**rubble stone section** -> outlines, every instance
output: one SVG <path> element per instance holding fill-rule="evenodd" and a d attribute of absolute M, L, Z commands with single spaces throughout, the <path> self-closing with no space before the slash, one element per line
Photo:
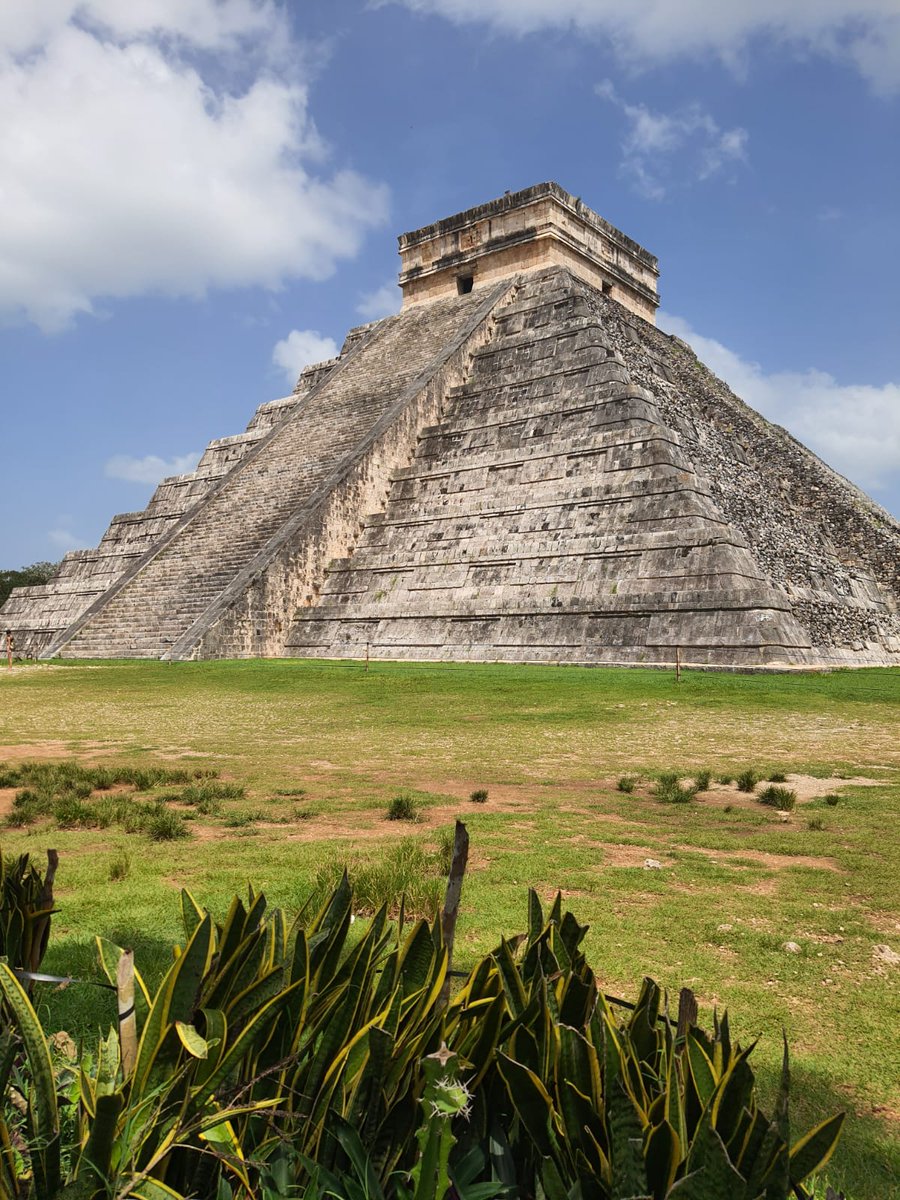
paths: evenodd
<path fill-rule="evenodd" d="M 243 433 L 210 441 L 194 471 L 162 480 L 144 510 L 115 515 L 97 548 L 69 552 L 63 557 L 57 576 L 43 585 L 14 589 L 0 613 L 0 624 L 14 632 L 16 651 L 24 656 L 39 657 L 93 604 L 168 533 L 275 425 L 290 416 L 300 402 L 339 362 L 339 358 L 304 369 L 291 396 L 261 404 Z M 349 342 L 358 331 L 350 331 Z"/>
<path fill-rule="evenodd" d="M 476 290 L 519 273 L 562 266 L 652 324 L 659 301 L 657 290 L 658 262 L 655 257 L 557 184 L 549 182 L 516 192 L 399 237 L 403 307 L 467 290 Z"/>
<path fill-rule="evenodd" d="M 412 396 L 427 394 L 426 409 L 433 419 L 445 379 L 435 392 L 432 377 L 483 322 L 506 285 L 484 297 L 457 297 L 379 322 L 266 434 L 261 428 L 250 432 L 255 441 L 228 472 L 82 615 L 48 651 L 71 657 L 180 657 L 279 654 L 293 608 L 314 599 L 322 555 L 348 550 L 363 516 L 359 506 L 382 502 L 389 471 L 409 458 L 421 420 L 414 414 L 411 426 L 397 406 Z M 382 440 L 342 492 L 348 471 L 378 431 Z M 325 499 L 330 525 L 305 525 L 305 518 L 320 519 Z"/>

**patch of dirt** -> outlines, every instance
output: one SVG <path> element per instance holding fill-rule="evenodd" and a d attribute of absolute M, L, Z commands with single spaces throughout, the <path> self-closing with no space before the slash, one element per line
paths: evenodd
<path fill-rule="evenodd" d="M 839 793 L 849 787 L 883 786 L 886 781 L 867 777 L 838 778 L 834 777 L 822 778 L 799 774 L 788 774 L 785 782 L 771 786 L 785 787 L 795 792 L 798 805 L 808 803 L 831 793 Z M 733 785 L 712 784 L 708 791 L 699 794 L 700 803 L 709 798 L 715 802 L 723 800 L 734 806 L 752 809 L 757 812 L 765 811 L 765 806 L 760 805 L 758 795 L 769 785 L 768 781 L 760 781 L 754 793 L 741 792 Z M 774 816 L 776 810 L 770 809 Z"/>
<path fill-rule="evenodd" d="M 120 743 L 108 741 L 89 741 L 67 742 L 59 740 L 50 740 L 42 742 L 0 746 L 0 761 L 44 760 L 49 759 L 70 759 L 74 757 L 93 757 L 114 754 Z"/>
<path fill-rule="evenodd" d="M 746 848 L 733 851 L 712 850 L 696 846 L 678 845 L 673 848 L 686 853 L 699 853 L 705 855 L 714 861 L 720 861 L 727 865 L 733 865 L 739 868 L 742 864 L 733 860 L 749 860 L 771 869 L 777 870 L 795 867 L 809 867 L 836 872 L 842 871 L 833 858 L 813 855 L 792 855 L 780 854 Z"/>
<path fill-rule="evenodd" d="M 0 789 L 0 817 L 6 817 L 12 810 L 14 797 L 19 789 L 14 787 L 8 788 Z"/>
<path fill-rule="evenodd" d="M 626 845 L 618 843 L 610 843 L 596 842 L 590 844 L 603 852 L 603 857 L 601 862 L 597 864 L 599 868 L 610 867 L 643 867 L 646 859 L 651 859 L 661 862 L 666 869 L 671 867 L 673 862 L 662 852 L 654 847 Z"/>

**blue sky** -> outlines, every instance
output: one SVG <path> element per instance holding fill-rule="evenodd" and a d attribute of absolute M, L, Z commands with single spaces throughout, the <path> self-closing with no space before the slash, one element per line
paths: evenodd
<path fill-rule="evenodd" d="M 703 358 L 749 400 L 900 516 L 900 352 L 897 271 L 900 254 L 900 0 L 733 0 L 713 7 L 705 0 L 483 0 L 221 0 L 4 0 L 0 13 L 0 343 L 4 446 L 0 476 L 0 567 L 14 567 L 98 542 L 112 513 L 142 508 L 161 475 L 189 469 L 209 439 L 243 430 L 257 404 L 288 393 L 303 361 L 327 355 L 351 326 L 396 308 L 396 234 L 535 182 L 553 178 L 660 257 L 663 325 L 692 340 Z"/>

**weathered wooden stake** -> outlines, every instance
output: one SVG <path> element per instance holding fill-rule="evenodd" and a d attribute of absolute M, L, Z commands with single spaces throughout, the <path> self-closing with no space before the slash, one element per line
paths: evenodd
<path fill-rule="evenodd" d="M 683 1043 L 688 1031 L 691 1026 L 696 1024 L 698 1016 L 698 1005 L 694 994 L 690 988 L 683 988 L 680 993 L 676 1034 L 676 1043 Z"/>
<path fill-rule="evenodd" d="M 365 666 L 365 670 L 367 674 L 369 670 L 369 659 L 370 655 L 369 648 L 369 642 L 366 643 Z"/>
<path fill-rule="evenodd" d="M 134 996 L 134 962 L 132 950 L 124 950 L 119 960 L 116 979 L 118 1010 L 118 1024 L 122 1066 L 124 1078 L 129 1078 L 133 1070 L 137 1053 L 137 1035 Z"/>
<path fill-rule="evenodd" d="M 440 1005 L 445 1008 L 448 1003 L 451 984 L 451 973 L 455 932 L 463 880 L 468 858 L 469 838 L 465 823 L 456 820 L 453 851 L 444 905 L 441 917 L 443 939 L 448 951 L 447 973 L 440 997 Z"/>
<path fill-rule="evenodd" d="M 676 647 L 676 682 L 681 683 L 681 656 L 680 647 Z"/>

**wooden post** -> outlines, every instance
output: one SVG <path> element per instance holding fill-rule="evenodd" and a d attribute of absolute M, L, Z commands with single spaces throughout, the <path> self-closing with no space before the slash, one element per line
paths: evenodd
<path fill-rule="evenodd" d="M 463 880 L 468 858 L 469 838 L 465 824 L 457 819 L 455 826 L 454 845 L 444 905 L 441 918 L 443 940 L 448 952 L 447 972 L 440 998 L 440 1006 L 445 1008 L 449 1001 L 455 932 Z"/>
<path fill-rule="evenodd" d="M 676 1037 L 676 1045 L 682 1045 L 690 1027 L 696 1024 L 698 1015 L 698 1007 L 695 995 L 690 988 L 684 988 L 680 991 Z"/>
<path fill-rule="evenodd" d="M 12 667 L 13 639 L 11 631 L 6 631 L 5 638 L 6 654 L 7 658 L 8 668 L 11 669 Z"/>
<path fill-rule="evenodd" d="M 117 968 L 116 981 L 118 1016 L 118 1023 L 122 1068 L 125 1079 L 129 1078 L 134 1068 L 137 1052 L 137 1033 L 134 996 L 134 963 L 132 950 L 125 950 L 120 957 Z"/>
<path fill-rule="evenodd" d="M 369 659 L 370 657 L 369 644 L 368 640 L 366 644 L 365 663 L 365 672 L 368 673 L 369 669 Z"/>
<path fill-rule="evenodd" d="M 676 646 L 676 682 L 681 683 L 681 657 L 680 646 Z"/>

